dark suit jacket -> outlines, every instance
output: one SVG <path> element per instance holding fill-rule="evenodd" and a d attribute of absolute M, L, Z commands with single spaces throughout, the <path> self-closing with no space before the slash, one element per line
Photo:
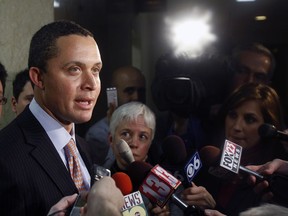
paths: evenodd
<path fill-rule="evenodd" d="M 77 189 L 70 175 L 57 152 L 55 148 L 44 129 L 30 111 L 27 106 L 25 110 L 14 120 L 10 124 L 0 131 L 0 203 L 1 215 L 15 215 L 20 216 L 24 215 L 35 216 L 47 215 L 49 209 L 63 197 L 77 193 Z M 76 137 L 77 147 L 90 173 L 91 164 L 88 146 L 84 140 L 77 136 Z"/>

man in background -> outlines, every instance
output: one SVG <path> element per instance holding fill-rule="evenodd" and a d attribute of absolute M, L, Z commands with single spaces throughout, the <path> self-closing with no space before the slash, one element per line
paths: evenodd
<path fill-rule="evenodd" d="M 12 111 L 17 115 L 19 115 L 32 100 L 34 96 L 34 94 L 32 86 L 29 75 L 29 71 L 28 69 L 24 69 L 16 74 L 15 78 L 13 82 L 13 95 L 11 99 Z"/>
<path fill-rule="evenodd" d="M 110 87 L 116 87 L 117 93 L 118 102 L 118 106 L 133 101 L 137 101 L 145 103 L 146 99 L 146 83 L 145 78 L 141 71 L 137 68 L 132 66 L 123 66 L 113 71 L 110 83 Z M 109 104 L 109 108 L 107 112 L 107 116 L 103 118 L 90 127 L 86 134 L 85 138 L 90 144 L 92 151 L 93 162 L 94 162 L 107 168 L 111 167 L 115 159 L 110 146 L 108 138 L 109 132 L 109 120 L 112 114 L 116 108 L 116 104 Z"/>
<path fill-rule="evenodd" d="M 245 44 L 234 48 L 230 60 L 230 68 L 232 71 L 232 79 L 230 92 L 244 84 L 252 82 L 257 83 L 269 84 L 273 76 L 275 66 L 275 62 L 274 57 L 270 50 L 261 44 L 259 43 L 248 43 L 250 44 Z"/>

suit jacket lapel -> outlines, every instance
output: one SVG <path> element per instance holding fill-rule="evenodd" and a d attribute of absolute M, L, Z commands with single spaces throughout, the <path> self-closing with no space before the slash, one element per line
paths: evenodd
<path fill-rule="evenodd" d="M 55 184 L 64 196 L 65 195 L 77 192 L 77 189 L 66 167 L 58 154 L 58 153 L 53 144 L 49 138 L 47 134 L 41 125 L 33 115 L 29 109 L 25 109 L 26 115 L 22 115 L 23 119 L 20 123 L 27 140 L 27 144 L 35 147 L 31 149 L 31 156 L 36 160 L 51 179 Z"/>

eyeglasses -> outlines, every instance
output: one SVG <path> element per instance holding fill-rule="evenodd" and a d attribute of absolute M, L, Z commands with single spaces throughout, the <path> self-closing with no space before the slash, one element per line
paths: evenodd
<path fill-rule="evenodd" d="M 0 105 L 5 105 L 7 102 L 7 98 L 3 96 L 0 96 Z"/>

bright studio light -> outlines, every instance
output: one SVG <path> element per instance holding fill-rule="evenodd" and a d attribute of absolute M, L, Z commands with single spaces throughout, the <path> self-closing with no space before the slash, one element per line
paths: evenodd
<path fill-rule="evenodd" d="M 200 11 L 194 10 L 195 13 L 190 13 L 189 17 L 182 18 L 177 20 L 166 19 L 167 24 L 171 26 L 171 38 L 174 50 L 176 55 L 182 54 L 189 55 L 189 57 L 193 57 L 197 56 L 203 52 L 206 46 L 207 46 L 216 40 L 216 36 L 211 32 L 211 28 L 209 24 L 211 17 L 211 13 L 209 12 L 204 13 L 200 13 Z"/>

